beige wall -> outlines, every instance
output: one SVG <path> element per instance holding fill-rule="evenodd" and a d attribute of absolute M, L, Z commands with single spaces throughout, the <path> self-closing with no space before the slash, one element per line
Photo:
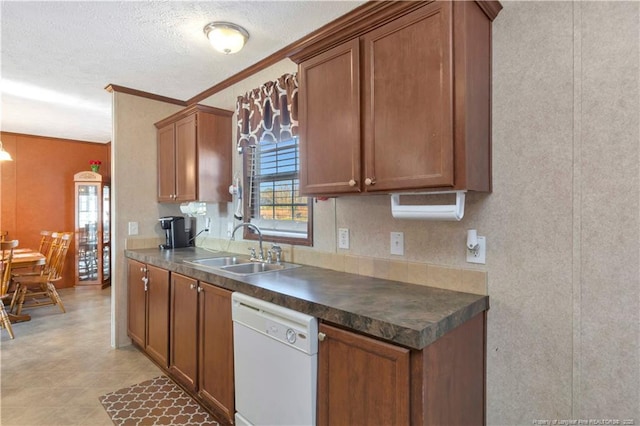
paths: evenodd
<path fill-rule="evenodd" d="M 491 304 L 488 320 L 487 423 L 494 425 L 532 424 L 535 419 L 632 419 L 640 423 L 640 180 L 639 117 L 640 106 L 639 67 L 640 2 L 503 2 L 504 8 L 494 23 L 493 94 L 493 194 L 468 194 L 465 218 L 459 223 L 392 220 L 388 196 L 350 197 L 315 204 L 315 258 L 342 259 L 345 271 L 356 257 L 370 269 L 398 257 L 389 255 L 389 231 L 405 232 L 405 259 L 410 268 L 421 263 L 486 274 Z M 143 138 L 129 138 L 127 143 L 144 146 L 118 148 L 118 138 L 114 139 L 115 171 L 129 176 L 139 161 L 131 156 L 139 149 L 155 160 L 153 131 L 148 124 L 159 118 L 145 117 L 140 110 L 157 106 L 153 101 L 140 101 L 143 105 L 116 116 L 115 120 L 135 121 L 150 132 Z M 127 214 L 120 213 L 117 228 L 124 233 L 127 222 L 145 210 L 152 218 L 159 213 L 155 200 L 155 171 L 148 170 L 126 192 L 117 201 Z M 202 102 L 233 110 L 236 95 L 296 68 L 291 62 L 285 61 Z M 465 263 L 465 232 L 472 227 L 488 239 L 487 265 L 473 265 Z M 208 245 L 212 237 L 224 238 L 233 208 L 228 205 L 208 205 L 208 214 L 214 218 L 214 234 L 198 240 L 200 245 Z M 351 250 L 336 250 L 337 227 L 350 228 Z M 423 283 L 437 281 L 432 269 L 424 269 Z M 159 236 L 159 230 L 140 225 L 142 235 Z M 234 153 L 236 169 L 240 160 Z"/>
<path fill-rule="evenodd" d="M 494 192 L 487 200 L 477 227 L 490 236 L 487 268 L 492 308 L 488 328 L 488 422 L 494 424 L 525 424 L 537 418 L 640 419 L 640 225 L 639 130 L 640 103 L 639 68 L 640 2 L 508 2 L 494 25 L 494 111 L 493 122 L 494 150 Z"/>
<path fill-rule="evenodd" d="M 114 92 L 113 97 L 112 188 L 112 251 L 113 255 L 112 302 L 112 346 L 119 346 L 131 344 L 126 334 L 127 298 L 126 275 L 126 266 L 124 262 L 124 252 L 128 230 L 128 221 L 138 222 L 140 235 L 161 234 L 157 218 L 165 214 L 166 207 L 157 203 L 157 183 L 156 130 L 154 123 L 178 111 L 181 107 L 121 93 Z"/>

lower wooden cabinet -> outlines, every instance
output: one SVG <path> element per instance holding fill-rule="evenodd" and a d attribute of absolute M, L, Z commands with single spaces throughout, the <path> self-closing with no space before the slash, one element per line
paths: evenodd
<path fill-rule="evenodd" d="M 146 264 L 128 258 L 127 263 L 128 291 L 128 312 L 127 333 L 134 343 L 145 349 L 146 333 Z"/>
<path fill-rule="evenodd" d="M 485 425 L 486 312 L 482 312 L 421 350 L 409 349 L 324 323 L 319 324 L 320 340 L 318 358 L 317 425 L 349 425 Z M 132 340 L 223 423 L 232 424 L 234 420 L 233 330 L 231 312 L 231 291 L 156 267 L 128 259 L 128 333 Z"/>
<path fill-rule="evenodd" d="M 128 335 L 136 344 L 142 348 L 159 364 L 163 367 L 167 367 L 169 344 L 168 340 L 169 310 L 169 271 L 128 259 Z"/>
<path fill-rule="evenodd" d="M 168 364 L 169 337 L 168 333 L 169 315 L 169 271 L 149 265 L 147 265 L 147 318 L 146 349 L 150 356 L 154 359 L 165 368 Z"/>
<path fill-rule="evenodd" d="M 319 347 L 317 425 L 408 425 L 410 418 L 410 350 L 324 324 L 319 327 L 322 338 Z"/>
<path fill-rule="evenodd" d="M 231 311 L 231 292 L 206 283 L 200 282 L 179 274 L 171 273 L 171 311 L 169 373 L 184 386 L 198 396 L 202 402 L 229 422 L 233 422 L 235 411 L 234 398 L 233 341 Z"/>
<path fill-rule="evenodd" d="M 171 279 L 170 349 L 169 364 L 169 372 L 186 387 L 192 391 L 196 391 L 197 381 L 197 352 L 198 318 L 197 313 L 198 303 L 197 280 L 172 272 Z"/>
<path fill-rule="evenodd" d="M 444 425 L 485 425 L 485 400 L 486 338 L 485 329 L 486 313 L 481 313 L 421 350 L 412 350 L 325 324 L 320 325 L 320 340 L 318 358 L 318 383 L 317 422 L 318 426 L 391 425 L 437 426 Z"/>
<path fill-rule="evenodd" d="M 232 425 L 235 413 L 233 359 L 233 331 L 231 313 L 231 296 L 232 292 L 185 276 L 127 258 L 128 294 L 128 336 L 152 359 L 221 420 Z"/>
<path fill-rule="evenodd" d="M 232 292 L 200 281 L 199 286 L 199 324 L 198 379 L 199 387 L 198 394 L 204 402 L 223 415 L 229 422 L 233 421 L 235 412 L 233 342 L 233 331 L 231 311 L 231 296 Z"/>

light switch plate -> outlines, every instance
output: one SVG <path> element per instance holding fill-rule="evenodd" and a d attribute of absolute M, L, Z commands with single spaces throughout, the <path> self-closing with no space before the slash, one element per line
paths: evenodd
<path fill-rule="evenodd" d="M 349 249 L 350 244 L 349 237 L 349 229 L 347 228 L 339 228 L 338 231 L 338 248 L 341 249 Z"/>
<path fill-rule="evenodd" d="M 400 255 L 400 256 L 404 255 L 404 236 L 403 232 L 390 232 L 390 253 L 393 255 Z"/>
<path fill-rule="evenodd" d="M 467 254 L 467 262 L 470 263 L 482 264 L 486 264 L 486 236 L 478 236 L 477 239 L 479 247 L 476 253 L 470 250 L 465 247 Z"/>
<path fill-rule="evenodd" d="M 129 236 L 138 235 L 138 222 L 128 222 L 128 234 Z"/>

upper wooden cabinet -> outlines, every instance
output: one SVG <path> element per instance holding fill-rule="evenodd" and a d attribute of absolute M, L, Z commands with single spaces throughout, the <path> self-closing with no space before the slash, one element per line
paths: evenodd
<path fill-rule="evenodd" d="M 158 202 L 187 202 L 192 201 L 217 202 L 232 201 L 228 190 L 231 180 L 231 148 L 232 112 L 202 105 L 194 105 L 155 124 L 157 128 L 158 160 Z"/>
<path fill-rule="evenodd" d="M 336 195 L 348 193 L 423 190 L 491 190 L 491 21 L 500 9 L 498 2 L 436 2 L 385 2 L 366 19 L 354 20 L 353 30 L 343 29 L 331 40 L 324 40 L 304 48 L 291 59 L 298 61 L 300 82 L 299 107 L 301 168 L 300 173 L 301 191 L 309 195 Z"/>

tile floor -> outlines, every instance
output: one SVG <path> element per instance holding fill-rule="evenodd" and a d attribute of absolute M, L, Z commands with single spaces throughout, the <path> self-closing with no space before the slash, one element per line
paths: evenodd
<path fill-rule="evenodd" d="M 70 288 L 58 290 L 68 312 L 63 314 L 55 305 L 26 310 L 32 317 L 32 321 L 14 324 L 15 340 L 11 340 L 4 329 L 0 330 L 0 425 L 5 426 L 83 425 L 88 426 L 113 425 L 98 399 L 100 395 L 153 378 L 163 373 L 133 346 L 114 350 L 110 345 L 110 288 L 103 290 Z"/>

